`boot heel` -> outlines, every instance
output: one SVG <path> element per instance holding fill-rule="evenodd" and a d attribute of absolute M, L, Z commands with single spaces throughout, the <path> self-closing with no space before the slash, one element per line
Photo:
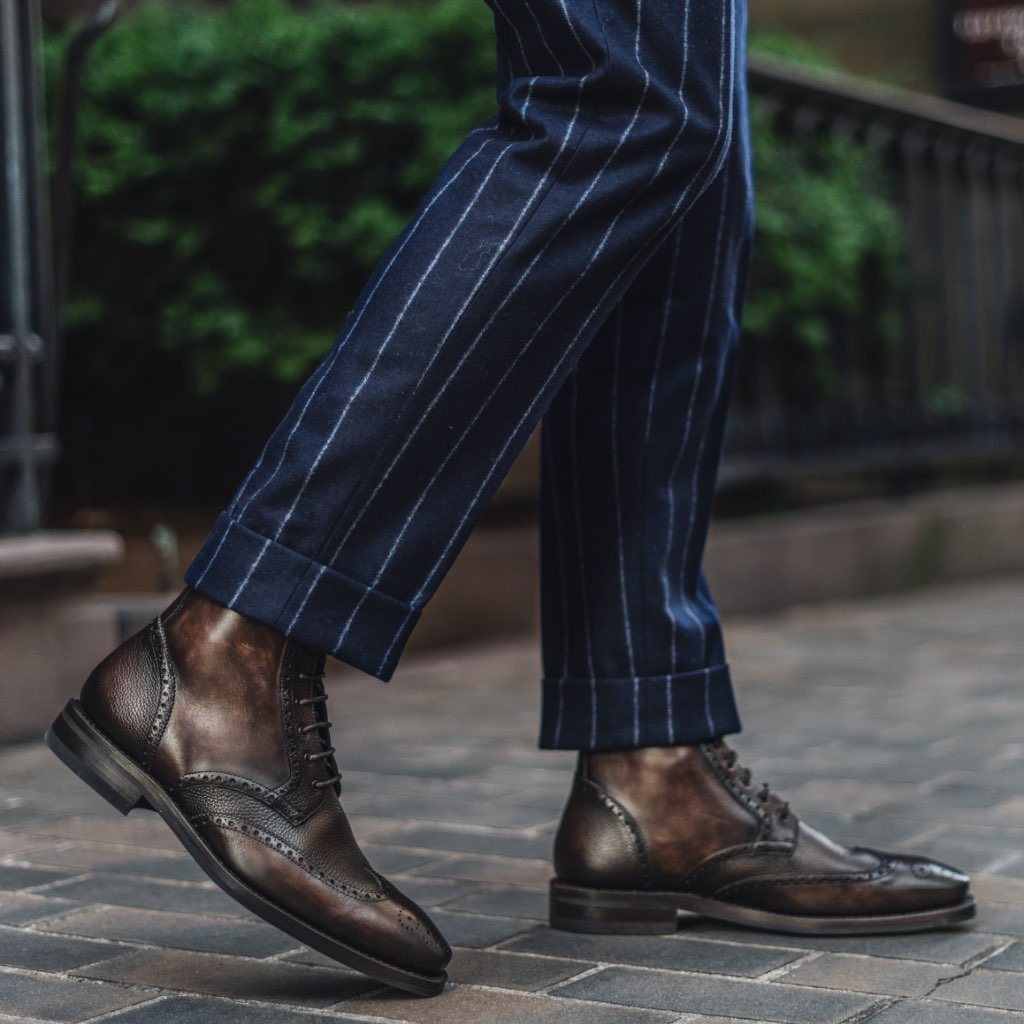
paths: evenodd
<path fill-rule="evenodd" d="M 674 904 L 666 901 L 666 894 L 610 890 L 592 889 L 571 885 L 555 879 L 550 883 L 549 904 L 549 923 L 552 928 L 575 932 L 614 934 L 655 934 L 676 932 L 677 927 L 677 913 Z"/>
<path fill-rule="evenodd" d="M 44 741 L 54 754 L 74 773 L 125 816 L 134 808 L 149 808 L 140 780 L 133 774 L 131 762 L 98 731 L 85 714 L 78 700 L 71 700 L 45 734 Z"/>

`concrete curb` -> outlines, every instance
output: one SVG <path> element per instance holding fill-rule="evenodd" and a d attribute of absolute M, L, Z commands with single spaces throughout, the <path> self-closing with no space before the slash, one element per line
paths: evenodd
<path fill-rule="evenodd" d="M 943 491 L 902 500 L 876 500 L 764 517 L 714 523 L 704 563 L 720 609 L 724 612 L 762 613 L 795 605 L 897 591 L 930 584 L 1024 569 L 1024 485 L 1012 484 Z"/>

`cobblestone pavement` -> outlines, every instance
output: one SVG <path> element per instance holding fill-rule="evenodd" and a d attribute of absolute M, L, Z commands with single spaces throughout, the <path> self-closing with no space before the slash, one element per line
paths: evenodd
<path fill-rule="evenodd" d="M 316 1021 L 405 1021 L 423 1024 L 638 1024 L 734 1021 L 965 1024 L 1024 1022 L 1024 583 L 1019 577 L 731 624 L 731 653 L 748 731 L 737 743 L 745 761 L 786 795 L 805 818 L 839 837 L 938 855 L 973 872 L 981 909 L 974 928 L 915 936 L 833 939 L 784 937 L 687 920 L 672 937 L 599 937 L 553 932 L 543 924 L 550 840 L 567 789 L 572 756 L 535 751 L 537 654 L 529 643 L 465 651 L 411 661 L 387 687 L 339 670 L 331 680 L 331 707 L 345 780 L 345 802 L 372 862 L 429 909 L 456 948 L 449 990 L 433 1000 L 404 996 L 336 966 L 248 915 L 205 879 L 157 818 L 140 811 L 122 819 L 70 775 L 39 743 L 0 752 L 0 1022 L 105 1020 L 151 1024 L 297 1024 Z"/>

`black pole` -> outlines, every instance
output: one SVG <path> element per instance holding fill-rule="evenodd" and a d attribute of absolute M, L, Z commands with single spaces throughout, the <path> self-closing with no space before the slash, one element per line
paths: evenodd
<path fill-rule="evenodd" d="M 46 471 L 56 455 L 57 445 L 52 429 L 52 390 L 49 386 L 48 357 L 54 334 L 51 245 L 43 182 L 44 165 L 39 50 L 39 0 L 0 0 L 0 137 L 2 141 L 2 176 L 0 180 L 0 532 L 23 533 L 41 528 Z"/>
<path fill-rule="evenodd" d="M 55 307 L 57 323 L 61 323 L 67 292 L 74 225 L 74 174 L 82 80 L 89 50 L 116 18 L 121 6 L 120 0 L 106 0 L 75 34 L 68 48 L 62 83 L 52 192 L 54 216 Z"/>

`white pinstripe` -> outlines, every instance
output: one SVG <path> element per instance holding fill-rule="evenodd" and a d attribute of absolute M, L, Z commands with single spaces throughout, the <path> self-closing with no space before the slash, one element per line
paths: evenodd
<path fill-rule="evenodd" d="M 559 534 L 558 540 L 561 559 L 561 570 L 563 581 L 563 608 L 567 624 L 567 594 L 565 588 L 565 570 L 564 553 L 561 543 L 561 538 Z M 560 683 L 559 692 L 559 710 L 557 722 L 557 734 L 560 735 L 563 718 L 565 690 L 564 678 Z M 565 0 L 559 0 L 561 7 L 578 45 L 585 52 L 583 45 L 569 16 Z M 566 642 L 563 646 L 563 675 L 567 674 L 569 651 L 568 646 Z M 568 638 L 568 629 L 566 625 L 565 637 Z"/>
<path fill-rule="evenodd" d="M 671 676 L 666 676 L 665 682 L 666 696 L 666 716 L 668 727 L 668 741 L 669 745 L 675 745 L 675 739 L 673 697 L 673 691 L 671 683 Z"/>
<path fill-rule="evenodd" d="M 593 70 L 596 65 L 592 57 L 586 49 L 569 14 L 566 0 L 557 0 L 561 8 L 567 24 L 575 40 L 581 51 L 591 62 Z"/>
<path fill-rule="evenodd" d="M 669 527 L 665 550 L 666 562 L 671 557 L 674 526 L 673 506 L 674 480 L 688 446 L 697 398 L 702 382 L 704 366 L 704 354 L 711 328 L 711 316 L 713 308 L 711 297 L 715 294 L 721 262 L 723 232 L 728 196 L 728 187 L 723 187 L 714 252 L 711 284 L 695 371 L 695 378 L 688 407 L 683 439 L 670 473 L 668 487 L 670 498 Z M 698 504 L 697 497 L 698 472 L 695 468 L 689 498 L 689 519 L 680 560 L 680 581 L 684 577 Z M 686 598 L 684 586 L 683 591 L 685 611 L 699 631 L 702 647 L 705 642 L 705 626 Z M 677 646 L 677 620 L 672 616 L 672 629 L 670 647 L 670 661 L 673 672 L 679 671 L 676 664 Z M 666 598 L 666 610 L 669 609 L 669 591 L 668 568 L 666 564 L 663 575 L 663 585 Z M 700 450 L 703 451 L 705 432 L 700 443 Z M 694 467 L 699 467 L 697 460 Z"/>
<path fill-rule="evenodd" d="M 576 526 L 577 546 L 579 558 L 580 596 L 582 605 L 585 649 L 590 685 L 592 714 L 591 723 L 591 746 L 596 745 L 597 723 L 597 707 L 596 676 L 593 660 L 592 638 L 590 633 L 586 575 L 586 565 L 582 539 L 582 522 L 580 498 L 577 435 L 578 411 L 578 375 L 573 375 L 571 384 L 570 437 L 574 515 Z"/>
<path fill-rule="evenodd" d="M 549 481 L 548 485 L 552 492 L 550 504 L 555 518 L 555 539 L 557 547 L 559 568 L 562 618 L 562 676 L 559 687 L 559 699 L 555 730 L 555 744 L 558 744 L 561 734 L 564 712 L 564 679 L 568 676 L 569 658 L 569 620 L 566 565 L 558 498 L 556 493 L 557 479 L 552 469 L 550 451 L 545 462 Z"/>
<path fill-rule="evenodd" d="M 207 574 L 219 555 L 228 535 L 228 530 L 224 530 L 220 539 L 214 551 L 196 582 L 197 587 L 201 585 Z"/>
<path fill-rule="evenodd" d="M 321 579 L 328 569 L 325 565 L 320 565 L 317 574 L 312 582 L 298 608 L 291 619 L 288 627 L 285 633 L 290 633 L 294 628 L 307 604 L 310 597 L 315 591 Z"/>
<path fill-rule="evenodd" d="M 678 264 L 681 251 L 683 230 L 677 228 L 670 267 L 668 283 L 665 290 L 665 300 L 659 338 L 657 343 L 649 393 L 644 435 L 644 449 L 649 444 L 657 386 L 675 289 L 674 284 L 678 270 Z"/>
<path fill-rule="evenodd" d="M 537 27 L 538 35 L 543 45 L 554 61 L 561 75 L 565 77 L 565 71 L 564 67 L 548 42 L 541 25 L 532 7 L 524 0 L 522 0 L 524 6 Z"/>
<path fill-rule="evenodd" d="M 262 545 L 257 555 L 245 576 L 240 582 L 234 593 L 228 603 L 230 605 L 237 601 L 240 595 L 249 582 L 256 568 L 260 563 L 271 543 L 269 539 L 264 538 Z M 218 545 L 218 552 L 221 546 Z"/>
<path fill-rule="evenodd" d="M 726 66 L 728 67 L 729 86 L 728 93 L 730 100 L 728 108 L 723 107 L 723 115 L 716 130 L 716 141 L 709 150 L 701 169 L 682 192 L 673 209 L 673 217 L 688 199 L 695 181 L 701 181 L 704 171 L 713 159 L 716 163 L 708 175 L 703 178 L 700 191 L 693 198 L 693 203 L 699 198 L 722 169 L 731 142 L 734 124 L 734 113 L 732 99 L 735 89 L 735 7 L 729 6 L 729 56 L 726 62 L 726 35 L 723 33 L 722 60 L 719 85 L 721 100 Z M 670 146 L 674 147 L 675 143 L 685 130 L 685 121 Z M 726 135 L 723 143 L 722 138 L 723 127 Z M 666 154 L 660 166 L 664 165 Z M 723 20 L 723 31 L 726 26 Z"/>
<path fill-rule="evenodd" d="M 620 594 L 629 671 L 633 689 L 634 721 L 634 738 L 639 743 L 640 718 L 639 713 L 639 683 L 636 671 L 634 651 L 627 596 L 625 557 L 618 450 L 618 403 L 623 314 L 623 304 L 618 305 L 616 338 L 613 354 L 611 417 L 611 446 L 613 497 L 615 511 Z"/>
<path fill-rule="evenodd" d="M 717 731 L 712 717 L 710 702 L 710 671 L 706 667 L 703 672 L 704 678 L 704 694 L 705 716 L 709 734 L 713 736 Z"/>
<path fill-rule="evenodd" d="M 620 303 L 620 321 L 614 356 L 612 419 L 612 451 L 615 501 L 618 536 L 620 581 L 628 660 L 633 689 L 634 733 L 634 741 L 638 746 L 640 733 L 639 684 L 637 679 L 626 595 L 624 552 L 624 543 L 621 516 L 621 501 L 619 489 L 617 425 L 617 390 L 621 344 L 621 320 L 622 312 Z M 642 12 L 638 2 L 636 32 L 634 40 L 634 57 L 640 63 L 639 53 Z M 644 67 L 645 83 L 645 94 L 651 78 Z M 667 159 L 667 155 L 663 155 L 663 162 Z"/>
<path fill-rule="evenodd" d="M 699 468 L 703 459 L 707 438 L 706 430 L 701 437 L 694 465 L 694 471 L 691 483 L 691 491 L 696 491 L 699 474 Z M 689 522 L 681 566 L 681 576 L 685 569 L 685 564 L 694 527 L 696 514 L 696 501 L 692 501 L 691 505 Z M 716 406 L 719 401 L 726 374 L 724 361 L 720 372 L 716 377 L 712 400 L 712 407 Z M 707 642 L 706 630 L 701 626 L 702 655 L 706 652 Z M 719 230 L 720 234 L 722 229 L 720 220 Z M 731 261 L 732 265 L 735 266 L 735 261 Z"/>
<path fill-rule="evenodd" d="M 527 126 L 527 115 L 532 98 L 533 90 L 538 77 L 534 77 L 529 80 L 529 85 L 526 98 L 521 112 L 521 116 L 524 126 Z"/>
<path fill-rule="evenodd" d="M 523 60 L 524 67 L 529 71 L 529 59 L 527 55 L 523 41 L 518 29 L 514 23 L 505 13 L 496 0 L 491 0 L 491 5 L 496 12 L 509 24 L 517 40 Z"/>

